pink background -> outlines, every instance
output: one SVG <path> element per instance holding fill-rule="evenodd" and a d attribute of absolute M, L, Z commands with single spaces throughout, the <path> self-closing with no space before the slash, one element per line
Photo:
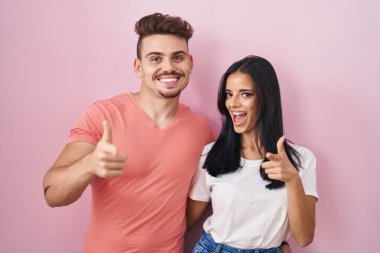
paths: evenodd
<path fill-rule="evenodd" d="M 0 116 L 1 120 L 0 143 L 0 252 L 52 252 L 56 253 L 81 252 L 83 239 L 88 218 L 90 197 L 89 191 L 76 203 L 67 207 L 51 209 L 44 203 L 42 188 L 42 177 L 65 144 L 69 130 L 85 110 L 95 99 L 108 97 L 122 92 L 138 90 L 139 82 L 132 70 L 137 37 L 133 31 L 134 24 L 141 16 L 158 11 L 185 17 L 196 28 L 190 47 L 196 65 L 190 83 L 181 100 L 209 119 L 216 134 L 219 129 L 219 118 L 216 108 L 216 92 L 220 76 L 232 62 L 249 54 L 257 54 L 270 60 L 276 68 L 281 86 L 287 138 L 311 148 L 318 158 L 318 183 L 320 199 L 317 205 L 317 226 L 314 242 L 308 248 L 300 249 L 291 241 L 295 252 L 364 252 L 379 252 L 380 176 L 379 156 L 380 136 L 379 82 L 380 78 L 380 23 L 379 18 L 380 2 L 375 0 L 300 1 L 206 1 L 196 0 L 183 2 L 175 1 L 64 1 L 38 0 L 32 1 L 0 0 Z M 186 235 L 187 253 L 198 236 L 199 226 Z"/>

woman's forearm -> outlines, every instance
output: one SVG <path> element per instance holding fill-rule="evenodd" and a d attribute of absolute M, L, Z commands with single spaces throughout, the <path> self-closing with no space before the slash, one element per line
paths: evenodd
<path fill-rule="evenodd" d="M 299 246 L 304 247 L 308 245 L 312 242 L 314 237 L 315 223 L 315 206 L 316 198 L 305 194 L 303 186 L 301 180 L 299 176 L 298 176 L 286 184 L 288 196 L 288 205 L 289 219 L 290 229 L 293 236 L 295 240 Z"/>

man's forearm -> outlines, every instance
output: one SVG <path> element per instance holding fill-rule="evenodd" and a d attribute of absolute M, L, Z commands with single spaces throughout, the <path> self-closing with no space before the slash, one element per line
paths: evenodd
<path fill-rule="evenodd" d="M 44 179 L 44 191 L 45 199 L 48 205 L 52 207 L 63 206 L 68 205 L 78 200 L 93 178 L 93 174 L 89 173 L 85 167 L 88 166 L 86 162 L 87 157 L 85 157 L 70 166 L 63 166 L 55 167 L 49 170 Z"/>

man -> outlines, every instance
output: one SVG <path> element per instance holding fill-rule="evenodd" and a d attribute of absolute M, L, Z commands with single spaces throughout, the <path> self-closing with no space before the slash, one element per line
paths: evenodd
<path fill-rule="evenodd" d="M 179 102 L 180 93 L 186 88 L 192 69 L 193 61 L 188 48 L 188 43 L 193 31 L 191 25 L 180 18 L 156 13 L 144 17 L 136 23 L 135 31 L 139 36 L 137 47 L 137 58 L 134 63 L 134 70 L 141 83 L 140 90 L 135 93 L 127 93 L 94 103 L 71 131 L 68 143 L 56 161 L 45 176 L 43 184 L 46 202 L 52 207 L 68 205 L 78 200 L 89 184 L 92 189 L 92 207 L 90 223 L 85 241 L 85 252 L 163 252 L 183 252 L 183 236 L 186 229 L 185 218 L 186 200 L 191 181 L 204 145 L 212 141 L 212 134 L 205 119 L 196 115 L 186 106 Z"/>
<path fill-rule="evenodd" d="M 79 198 L 89 184 L 92 188 L 92 208 L 91 219 L 85 242 L 85 252 L 183 252 L 183 236 L 185 232 L 185 213 L 187 193 L 203 146 L 212 140 L 212 135 L 206 120 L 196 115 L 186 106 L 179 103 L 179 95 L 187 86 L 192 69 L 192 57 L 189 53 L 188 43 L 193 31 L 190 24 L 180 18 L 156 13 L 142 18 L 136 23 L 135 30 L 139 37 L 137 48 L 137 58 L 134 63 L 136 76 L 142 80 L 139 92 L 123 94 L 103 101 L 98 101 L 88 109 L 86 113 L 71 132 L 68 143 L 59 157 L 45 176 L 43 184 L 47 203 L 51 206 L 69 205 Z"/>

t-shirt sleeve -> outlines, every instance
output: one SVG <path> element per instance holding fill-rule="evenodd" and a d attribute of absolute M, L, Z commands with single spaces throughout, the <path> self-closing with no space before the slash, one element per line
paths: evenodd
<path fill-rule="evenodd" d="M 318 198 L 316 179 L 316 159 L 314 155 L 309 149 L 305 148 L 304 147 L 301 153 L 300 151 L 302 158 L 302 168 L 300 168 L 300 172 L 299 172 L 304 189 L 306 195 L 310 195 L 315 197 Z"/>
<path fill-rule="evenodd" d="M 190 191 L 188 196 L 193 200 L 200 201 L 209 202 L 210 200 L 210 188 L 208 184 L 207 183 L 207 170 L 202 168 L 207 156 L 207 151 L 208 147 L 206 146 L 203 151 L 201 156 L 200 159 L 197 170 L 195 174 L 192 179 Z"/>
<path fill-rule="evenodd" d="M 207 144 L 208 144 L 214 141 L 214 136 L 210 126 L 207 120 L 203 117 L 199 117 L 198 126 L 199 132 L 202 139 L 203 141 L 204 139 L 204 145 L 206 149 Z"/>
<path fill-rule="evenodd" d="M 102 113 L 101 106 L 98 102 L 96 102 L 89 107 L 85 113 L 76 124 L 73 129 L 71 129 L 68 140 L 68 143 L 79 142 L 79 141 L 86 142 L 96 145 L 101 138 L 103 130 L 102 122 L 105 120 L 104 114 Z"/>
<path fill-rule="evenodd" d="M 214 141 L 214 136 L 209 124 L 207 122 L 204 124 L 206 124 L 207 140 L 206 144 L 208 143 L 212 143 L 210 142 Z"/>

